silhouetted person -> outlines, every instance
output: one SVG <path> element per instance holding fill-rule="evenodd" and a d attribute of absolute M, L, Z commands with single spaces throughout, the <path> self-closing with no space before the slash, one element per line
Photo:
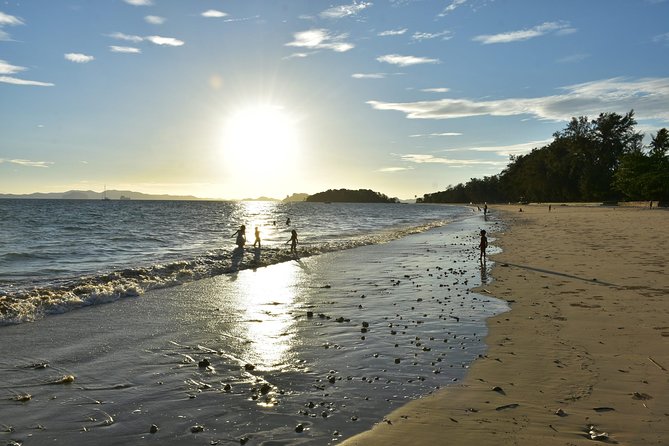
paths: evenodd
<path fill-rule="evenodd" d="M 241 225 L 239 229 L 232 236 L 232 237 L 236 236 L 236 243 L 239 248 L 243 248 L 246 242 L 245 227 L 245 225 Z"/>
<path fill-rule="evenodd" d="M 253 247 L 255 248 L 257 244 L 258 249 L 259 248 L 261 247 L 261 242 L 259 229 L 257 226 L 255 229 L 255 239 Z"/>
<path fill-rule="evenodd" d="M 288 227 L 291 223 L 291 219 L 289 218 L 287 218 L 286 223 L 286 224 Z"/>
<path fill-rule="evenodd" d="M 548 209 L 550 213 L 552 209 L 552 205 L 549 204 Z"/>
<path fill-rule="evenodd" d="M 291 233 L 291 237 L 286 243 L 286 244 L 290 243 L 291 245 L 291 249 L 289 250 L 293 253 L 296 253 L 296 247 L 298 243 L 298 238 L 296 230 L 292 230 Z"/>
<path fill-rule="evenodd" d="M 479 246 L 480 250 L 480 260 L 481 262 L 485 261 L 486 257 L 486 249 L 488 245 L 488 243 L 485 230 L 481 230 L 480 233 L 481 239 L 480 237 L 480 242 Z"/>
<path fill-rule="evenodd" d="M 487 204 L 488 203 L 484 203 L 484 209 L 483 207 L 484 212 L 484 216 L 488 215 L 487 214 L 488 209 Z"/>

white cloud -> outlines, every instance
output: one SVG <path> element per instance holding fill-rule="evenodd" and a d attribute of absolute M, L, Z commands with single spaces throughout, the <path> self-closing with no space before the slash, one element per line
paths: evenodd
<path fill-rule="evenodd" d="M 507 157 L 511 155 L 520 155 L 529 153 L 534 149 L 543 147 L 549 144 L 554 140 L 551 139 L 544 140 L 540 140 L 503 146 L 490 146 L 476 147 L 461 149 L 460 150 L 464 151 L 487 152 L 491 152 L 503 157 Z"/>
<path fill-rule="evenodd" d="M 394 36 L 401 35 L 405 34 L 408 30 L 407 28 L 402 28 L 404 29 L 390 30 L 384 31 L 377 34 L 377 35 L 382 37 L 387 36 Z"/>
<path fill-rule="evenodd" d="M 123 0 L 127 3 L 134 6 L 148 6 L 153 5 L 153 4 L 152 0 Z"/>
<path fill-rule="evenodd" d="M 15 66 L 5 61 L 0 59 L 0 74 L 14 74 L 26 70 L 26 68 L 24 67 L 19 66 Z"/>
<path fill-rule="evenodd" d="M 373 5 L 371 2 L 358 2 L 354 1 L 351 5 L 343 5 L 332 7 L 324 11 L 319 14 L 321 18 L 337 19 L 352 16 L 357 14 L 367 8 Z"/>
<path fill-rule="evenodd" d="M 0 11 L 0 26 L 8 26 L 23 25 L 24 23 L 22 20 L 14 16 L 4 13 Z"/>
<path fill-rule="evenodd" d="M 170 37 L 154 36 L 146 36 L 145 39 L 157 45 L 164 46 L 182 46 L 185 42 L 175 38 Z"/>
<path fill-rule="evenodd" d="M 369 74 L 361 73 L 354 73 L 356 74 L 352 74 L 352 78 L 359 79 L 378 79 L 385 78 L 387 74 L 383 73 L 367 73 Z"/>
<path fill-rule="evenodd" d="M 551 32 L 562 32 L 562 34 L 569 34 L 576 31 L 572 28 L 571 28 L 567 22 L 545 22 L 543 24 L 527 29 L 502 33 L 491 35 L 480 35 L 473 38 L 472 40 L 486 44 L 507 43 L 527 40 L 533 38 L 542 36 Z"/>
<path fill-rule="evenodd" d="M 379 172 L 390 173 L 398 172 L 402 171 L 413 170 L 415 169 L 411 166 L 406 166 L 408 167 L 387 167 L 378 169 Z"/>
<path fill-rule="evenodd" d="M 309 56 L 311 54 L 307 53 L 294 53 L 292 54 L 283 58 L 286 60 L 297 58 L 305 58 Z"/>
<path fill-rule="evenodd" d="M 46 168 L 55 163 L 44 161 L 34 161 L 22 159 L 6 159 L 0 158 L 0 164 L 5 163 L 15 164 L 27 167 L 35 167 Z"/>
<path fill-rule="evenodd" d="M 437 59 L 434 59 L 421 57 L 409 56 L 404 56 L 395 54 L 391 54 L 378 57 L 377 61 L 400 66 L 409 66 L 419 64 L 428 64 L 437 63 L 441 62 Z"/>
<path fill-rule="evenodd" d="M 422 89 L 419 91 L 425 92 L 444 93 L 445 93 L 451 90 L 448 88 L 442 87 L 438 87 L 440 88 L 430 88 Z"/>
<path fill-rule="evenodd" d="M 144 39 L 143 37 L 134 35 L 128 35 L 120 32 L 116 32 L 109 35 L 109 37 L 111 37 L 115 39 L 120 40 L 128 41 L 136 43 L 142 42 Z"/>
<path fill-rule="evenodd" d="M 420 134 L 416 134 L 410 135 L 408 136 L 414 138 L 425 137 L 432 137 L 457 136 L 461 136 L 462 134 L 463 133 L 455 132 L 443 132 L 441 133 Z"/>
<path fill-rule="evenodd" d="M 113 45 L 109 47 L 112 52 L 121 53 L 138 54 L 142 52 L 139 48 L 123 46 L 115 46 Z"/>
<path fill-rule="evenodd" d="M 576 63 L 584 60 L 590 57 L 590 54 L 579 53 L 563 57 L 557 60 L 558 63 Z"/>
<path fill-rule="evenodd" d="M 449 31 L 441 31 L 443 32 L 435 33 L 415 32 L 412 36 L 412 40 L 420 41 L 438 38 L 440 37 L 444 40 L 449 40 L 453 38 L 453 34 Z"/>
<path fill-rule="evenodd" d="M 155 25 L 160 25 L 164 23 L 165 23 L 166 19 L 163 17 L 151 15 L 148 15 L 144 18 L 147 23 Z"/>
<path fill-rule="evenodd" d="M 544 120 L 568 121 L 575 116 L 597 116 L 603 112 L 612 112 L 625 113 L 634 108 L 637 119 L 658 119 L 669 122 L 669 110 L 666 106 L 669 102 L 669 77 L 665 78 L 645 78 L 634 80 L 619 78 L 606 79 L 563 87 L 564 94 L 533 98 L 511 98 L 495 100 L 479 101 L 468 99 L 444 99 L 433 101 L 422 101 L 402 103 L 393 103 L 377 101 L 367 101 L 373 108 L 379 110 L 391 110 L 403 112 L 409 119 L 447 119 L 477 116 L 517 116 L 528 115 Z"/>
<path fill-rule="evenodd" d="M 669 33 L 665 33 L 653 37 L 653 42 L 658 43 L 662 43 L 666 45 L 669 44 Z"/>
<path fill-rule="evenodd" d="M 312 29 L 300 32 L 294 34 L 294 41 L 286 44 L 288 46 L 303 47 L 313 49 L 327 49 L 339 52 L 343 52 L 353 49 L 354 45 L 343 41 L 349 36 L 347 34 L 331 35 L 327 29 Z"/>
<path fill-rule="evenodd" d="M 211 18 L 221 18 L 227 16 L 228 14 L 224 12 L 217 10 L 210 9 L 202 13 L 201 14 L 202 17 Z"/>
<path fill-rule="evenodd" d="M 458 8 L 460 6 L 467 2 L 469 0 L 454 0 L 438 15 L 440 16 L 444 16 Z"/>
<path fill-rule="evenodd" d="M 464 159 L 453 159 L 444 157 L 440 157 L 428 154 L 405 154 L 400 156 L 403 161 L 419 164 L 445 164 L 454 167 L 462 167 L 475 165 L 506 166 L 509 162 L 505 160 L 494 161 L 490 160 L 484 160 L 476 159 L 478 160 Z"/>
<path fill-rule="evenodd" d="M 64 56 L 66 60 L 77 63 L 87 63 L 92 61 L 95 59 L 94 56 L 87 55 L 80 53 L 66 53 Z"/>
<path fill-rule="evenodd" d="M 54 84 L 52 83 L 36 81 L 28 80 L 21 79 L 8 76 L 0 76 L 0 83 L 5 83 L 17 85 L 43 86 L 54 86 Z"/>

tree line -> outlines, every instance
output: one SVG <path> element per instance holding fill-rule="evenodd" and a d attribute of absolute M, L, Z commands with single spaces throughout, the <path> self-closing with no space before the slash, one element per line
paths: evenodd
<path fill-rule="evenodd" d="M 552 143 L 523 155 L 511 156 L 509 164 L 501 173 L 479 179 L 473 178 L 467 183 L 449 187 L 443 191 L 427 194 L 417 202 L 434 203 L 506 202 L 576 202 L 636 200 L 657 200 L 665 203 L 669 201 L 669 131 L 665 128 L 660 129 L 651 139 L 647 146 L 643 146 L 643 134 L 634 129 L 637 123 L 632 110 L 624 115 L 613 113 L 602 113 L 595 120 L 584 117 L 573 118 L 563 130 L 554 133 Z"/>

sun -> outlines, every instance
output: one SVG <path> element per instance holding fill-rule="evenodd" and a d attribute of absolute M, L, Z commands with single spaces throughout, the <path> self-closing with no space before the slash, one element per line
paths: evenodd
<path fill-rule="evenodd" d="M 298 136 L 296 119 L 281 106 L 263 104 L 245 107 L 235 111 L 226 117 L 223 132 L 223 161 L 228 169 L 232 170 L 249 168 L 259 173 L 267 173 L 289 167 L 294 164 L 295 158 L 298 154 Z"/>

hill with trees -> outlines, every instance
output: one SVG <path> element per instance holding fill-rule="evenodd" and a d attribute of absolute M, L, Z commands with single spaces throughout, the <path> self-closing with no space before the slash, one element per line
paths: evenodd
<path fill-rule="evenodd" d="M 400 201 L 396 198 L 390 198 L 384 194 L 379 193 L 368 189 L 351 190 L 345 189 L 331 189 L 324 192 L 320 192 L 309 196 L 306 199 L 307 202 L 339 202 L 362 203 L 397 203 Z"/>
<path fill-rule="evenodd" d="M 669 202 L 669 133 L 665 127 L 652 136 L 649 146 L 643 146 L 643 135 L 635 130 L 634 111 L 622 115 L 611 113 L 601 113 L 598 118 L 590 120 L 586 117 L 573 118 L 564 130 L 556 132 L 552 142 L 525 155 L 511 156 L 509 164 L 500 174 L 479 179 L 473 178 L 467 183 L 449 187 L 444 191 L 424 195 L 418 202 L 433 203 L 506 202 L 530 201 L 537 202 L 573 202 L 639 200 L 657 200 L 664 203 Z"/>

